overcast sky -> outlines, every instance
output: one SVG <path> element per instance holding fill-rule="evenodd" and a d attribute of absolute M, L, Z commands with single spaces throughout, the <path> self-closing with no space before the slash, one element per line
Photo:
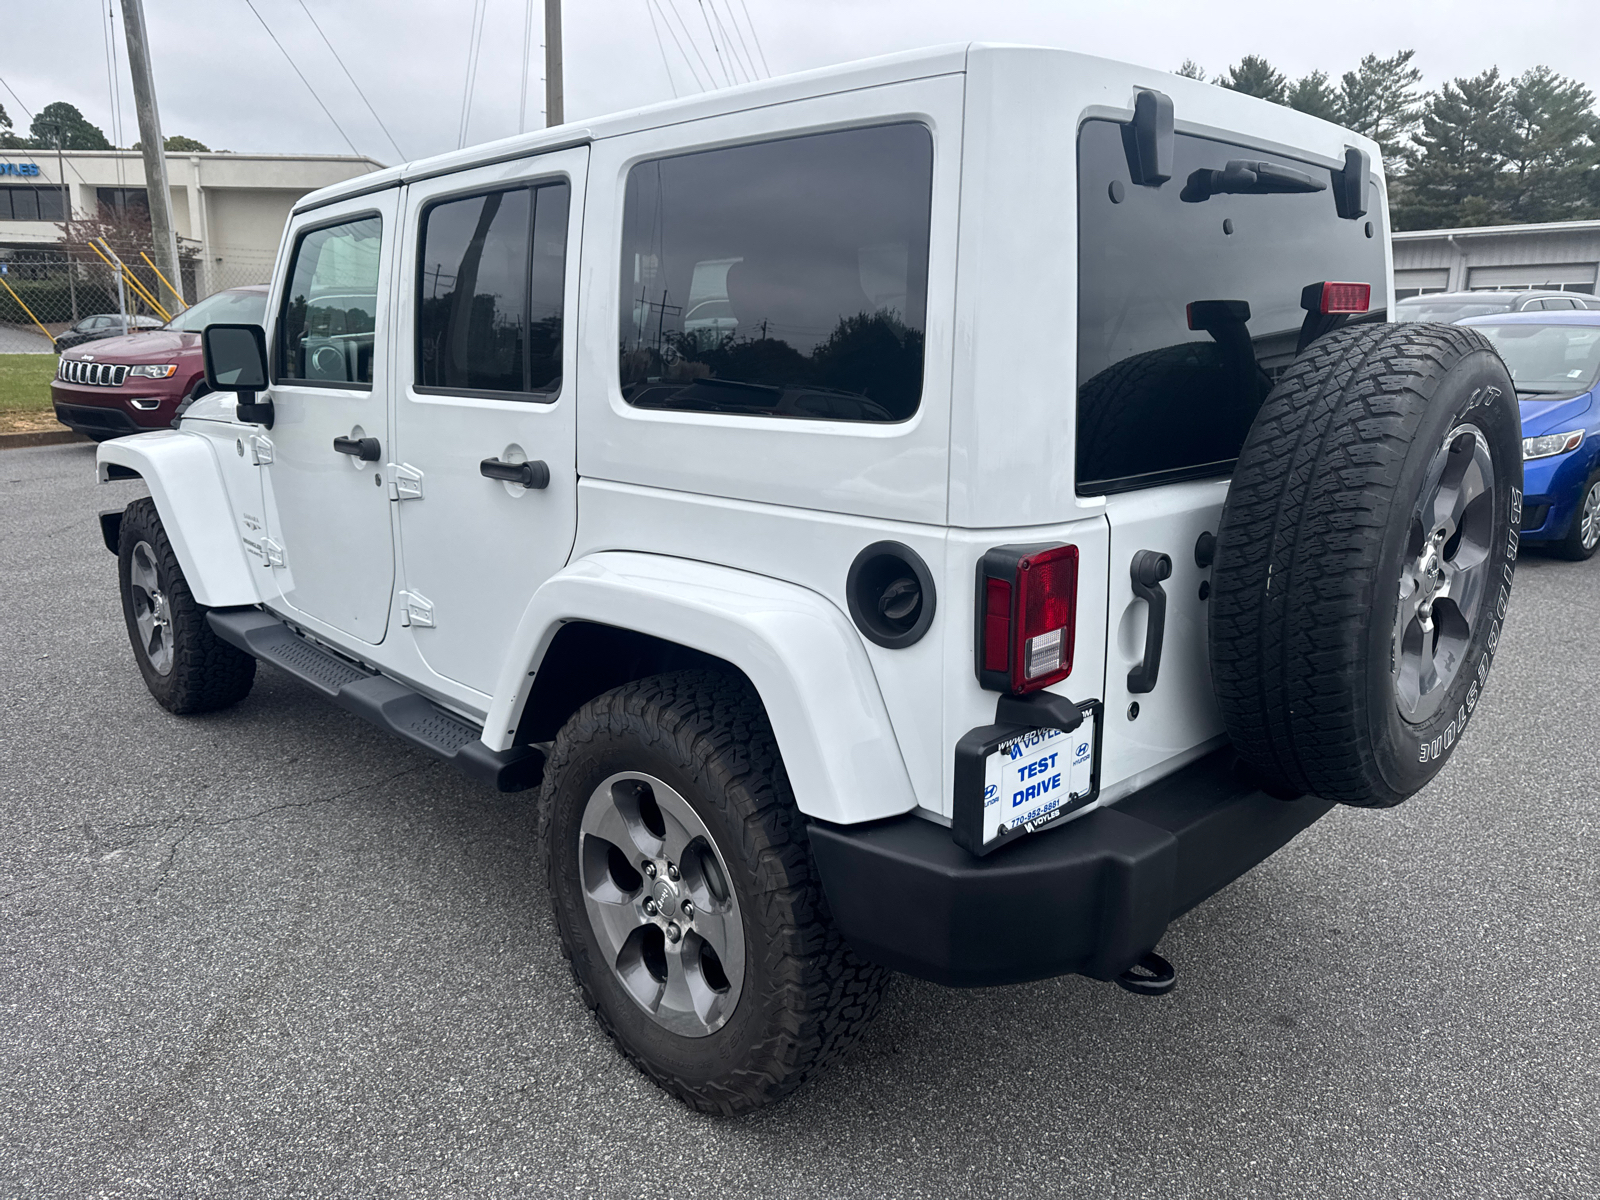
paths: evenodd
<path fill-rule="evenodd" d="M 698 51 L 695 70 L 721 76 L 702 8 L 721 15 L 723 51 L 743 60 L 730 21 L 743 28 L 746 8 L 772 75 L 927 45 L 981 39 L 1052 45 L 1173 70 L 1190 57 L 1213 73 L 1248 53 L 1262 54 L 1291 76 L 1321 68 L 1336 77 L 1366 54 L 1414 47 L 1428 86 L 1495 65 L 1511 75 L 1542 63 L 1600 92 L 1600 0 L 1543 0 L 1530 4 L 1466 0 L 1170 0 L 1083 3 L 1043 0 L 566 0 L 567 119 L 583 118 L 698 91 L 684 58 Z M 389 164 L 400 159 L 295 0 L 252 0 L 333 115 L 326 116 L 243 0 L 146 0 L 160 107 L 166 133 L 190 135 L 219 150 L 364 154 Z M 457 145 L 475 0 L 304 0 L 409 159 L 439 152 Z M 0 76 L 31 111 L 54 100 L 68 100 L 114 137 L 113 106 L 106 68 L 104 18 L 108 1 L 115 10 L 123 146 L 138 138 L 128 84 L 119 0 L 54 0 L 49 4 L 6 4 Z M 517 132 L 525 0 L 481 0 L 486 14 L 467 142 L 485 141 Z M 528 127 L 542 124 L 542 10 L 535 1 L 535 46 L 529 80 Z M 20 129 L 28 122 L 11 95 L 0 87 L 0 101 Z M 696 33 L 695 48 L 675 46 L 668 31 Z M 652 11 L 661 27 L 666 63 L 651 24 Z"/>

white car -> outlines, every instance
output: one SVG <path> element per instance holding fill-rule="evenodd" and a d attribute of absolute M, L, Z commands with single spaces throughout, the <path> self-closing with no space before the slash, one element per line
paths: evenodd
<path fill-rule="evenodd" d="M 143 478 L 152 496 L 104 517 L 137 664 L 154 696 L 175 713 L 215 710 L 247 694 L 259 659 L 496 788 L 536 790 L 556 923 L 584 999 L 624 1053 L 688 1105 L 725 1114 L 772 1101 L 844 1051 L 874 1012 L 888 969 L 962 987 L 1080 973 L 1153 996 L 1175 979 L 1156 947 L 1168 923 L 1274 852 L 1336 804 L 1392 806 L 1434 778 L 1469 722 L 1497 646 L 1517 543 L 1522 459 L 1515 394 L 1496 354 L 1470 329 L 1377 320 L 1393 305 L 1385 185 L 1373 142 L 1286 108 L 1161 72 L 1054 50 L 974 45 L 912 53 L 740 87 L 449 154 L 336 184 L 297 203 L 279 254 L 264 325 L 206 329 L 208 385 L 177 428 L 100 447 L 102 479 Z"/>

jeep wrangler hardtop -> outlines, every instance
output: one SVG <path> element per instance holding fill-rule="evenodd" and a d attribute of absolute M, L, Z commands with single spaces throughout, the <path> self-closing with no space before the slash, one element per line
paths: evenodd
<path fill-rule="evenodd" d="M 237 703 L 262 660 L 496 788 L 534 795 L 558 932 L 584 999 L 621 1050 L 664 1087 L 703 1111 L 735 1112 L 779 1097 L 847 1048 L 877 1006 L 888 968 L 954 986 L 1005 983 L 1074 972 L 1160 995 L 1175 975 L 1155 950 L 1166 926 L 1341 803 L 1387 807 L 1418 791 L 1443 765 L 1475 709 L 1498 639 L 1516 552 L 1522 464 L 1513 389 L 1492 349 L 1469 329 L 1386 322 L 1393 299 L 1384 177 L 1373 142 L 1298 112 L 1161 72 L 1055 50 L 974 45 L 906 54 L 739 87 L 443 155 L 344 182 L 301 199 L 286 226 L 263 325 L 211 325 L 204 334 L 208 388 L 174 429 L 111 441 L 98 450 L 102 481 L 141 477 L 151 496 L 102 517 L 137 664 L 155 698 L 178 714 Z"/>

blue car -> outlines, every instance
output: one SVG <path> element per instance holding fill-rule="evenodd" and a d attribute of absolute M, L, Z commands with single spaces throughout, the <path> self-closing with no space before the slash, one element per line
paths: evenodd
<path fill-rule="evenodd" d="M 1459 321 L 1487 336 L 1506 362 L 1518 392 L 1524 437 L 1525 479 L 1522 524 L 1522 541 L 1537 543 L 1566 558 L 1581 560 L 1593 556 L 1600 541 L 1600 387 L 1600 311 L 1556 312 L 1540 311 L 1477 317 Z"/>

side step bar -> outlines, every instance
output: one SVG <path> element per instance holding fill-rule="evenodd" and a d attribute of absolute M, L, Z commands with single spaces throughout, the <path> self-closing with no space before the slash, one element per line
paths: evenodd
<path fill-rule="evenodd" d="M 213 609 L 206 614 L 213 631 L 225 641 L 260 660 L 279 668 L 348 710 L 462 769 L 465 773 L 507 793 L 534 787 L 541 781 L 545 755 L 535 747 L 519 746 L 503 751 L 490 750 L 481 739 L 482 728 L 444 710 L 424 696 L 387 677 L 356 666 L 294 632 L 283 621 L 257 608 Z"/>

